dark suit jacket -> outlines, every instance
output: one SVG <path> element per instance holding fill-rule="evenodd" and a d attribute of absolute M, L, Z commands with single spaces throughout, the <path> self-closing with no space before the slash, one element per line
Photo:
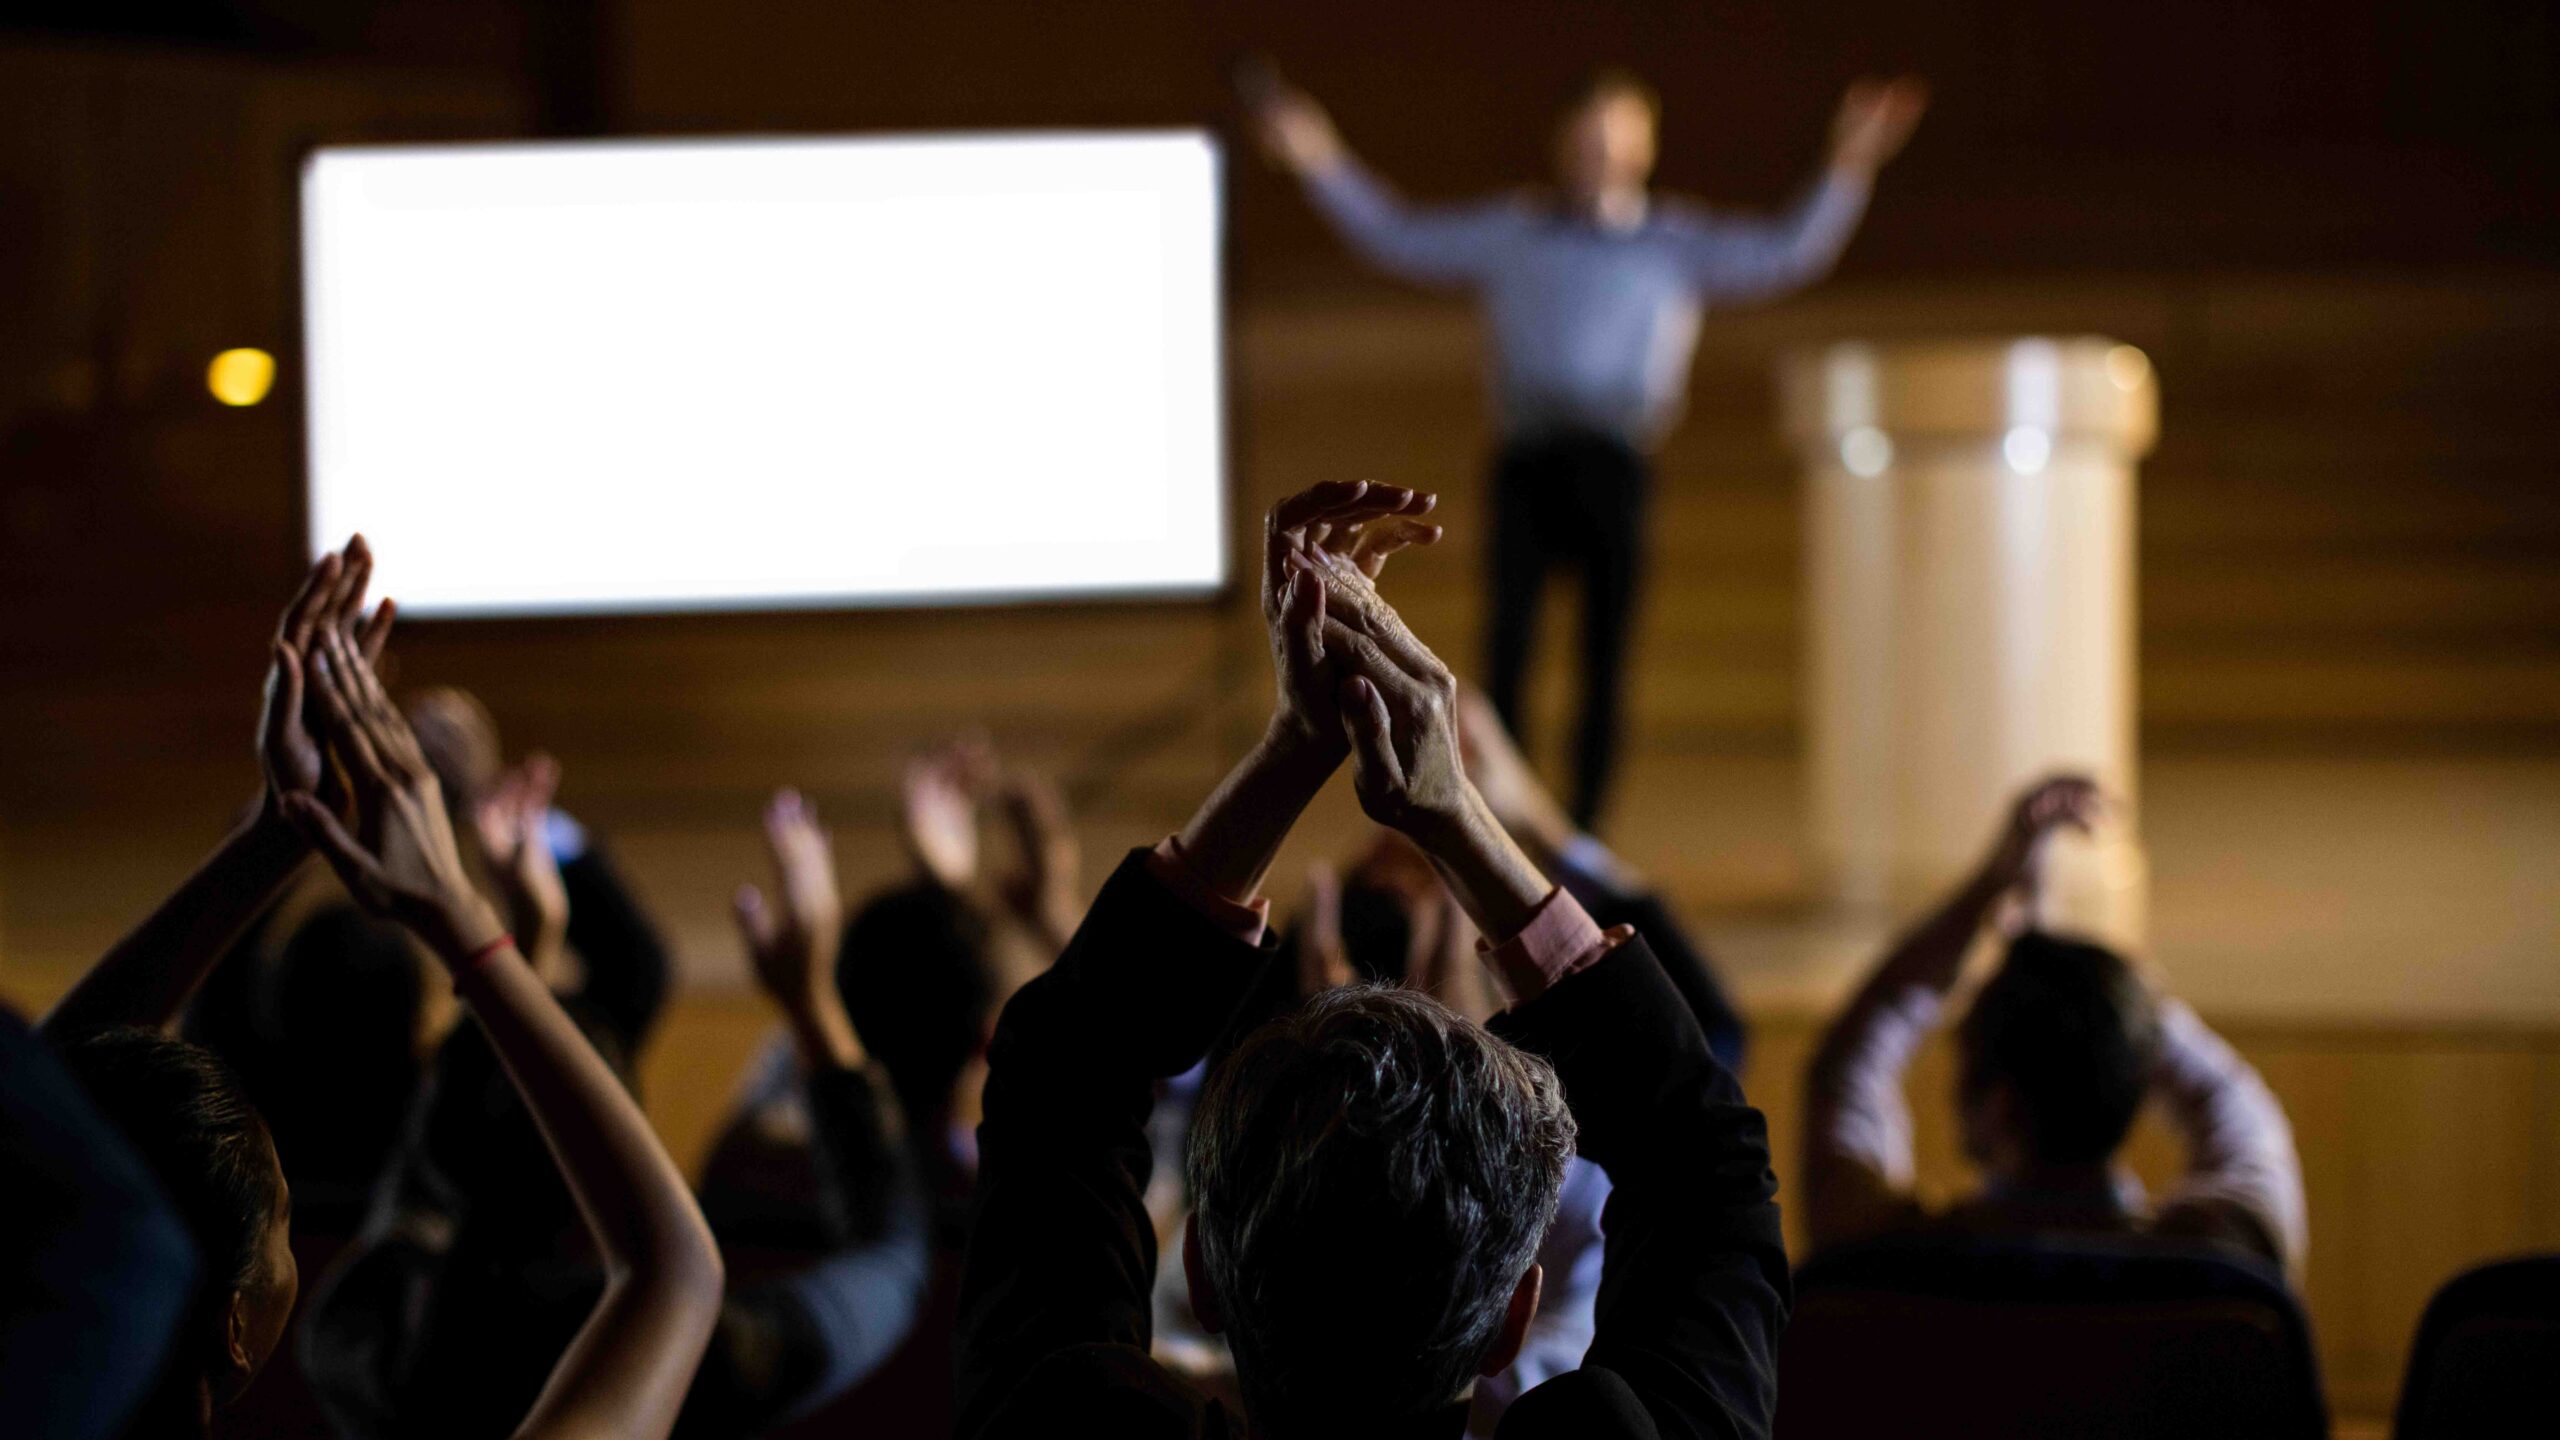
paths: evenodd
<path fill-rule="evenodd" d="M 1134 1437 L 1240 1436 L 1243 1421 L 1148 1358 L 1155 1238 L 1142 1199 L 1152 1159 L 1144 1130 L 1156 1082 L 1196 1063 L 1235 1015 L 1276 946 L 1249 947 L 1177 898 L 1150 874 L 1140 851 L 1114 873 L 1056 966 L 1013 998 L 995 1032 L 980 1135 L 980 1183 L 961 1300 L 958 1373 L 961 1436 L 1106 1433 Z M 1612 1178 L 1596 1336 L 1583 1367 L 1529 1391 L 1503 1417 L 1501 1436 L 1765 1436 L 1774 1406 L 1774 1354 L 1787 1309 L 1788 1282 L 1763 1119 L 1712 1055 L 1689 1007 L 1640 937 L 1493 1022 L 1495 1032 L 1555 1063 L 1580 1130 L 1580 1148 Z M 1465 1406 L 1398 1427 L 1403 1434 L 1456 1435 L 1464 1424 Z"/>

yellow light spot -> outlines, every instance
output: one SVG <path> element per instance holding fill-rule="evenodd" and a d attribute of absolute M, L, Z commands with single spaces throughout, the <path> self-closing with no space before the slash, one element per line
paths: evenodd
<path fill-rule="evenodd" d="M 218 353 L 207 366 L 206 381 L 209 391 L 222 404 L 238 407 L 255 406 L 266 397 L 273 383 L 276 365 L 270 353 L 254 348 L 235 348 Z"/>

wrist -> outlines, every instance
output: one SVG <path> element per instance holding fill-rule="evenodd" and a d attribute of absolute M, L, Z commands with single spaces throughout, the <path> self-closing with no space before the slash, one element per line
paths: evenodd
<path fill-rule="evenodd" d="M 1325 779 L 1350 755 L 1350 743 L 1339 724 L 1327 728 L 1309 721 L 1292 707 L 1283 705 L 1272 714 L 1256 747 L 1255 759 L 1284 768 L 1321 766 Z"/>
<path fill-rule="evenodd" d="M 1481 935 L 1497 944 L 1519 933 L 1555 886 L 1530 860 L 1470 784 L 1459 804 L 1448 814 L 1436 814 L 1408 833 L 1425 849 Z"/>
<path fill-rule="evenodd" d="M 866 1055 L 839 997 L 823 991 L 803 996 L 788 1009 L 788 1021 L 804 1063 L 813 1068 L 859 1068 L 865 1061 Z"/>
<path fill-rule="evenodd" d="M 452 895 L 434 904 L 412 926 L 449 967 L 459 966 L 510 932 L 496 910 L 475 894 Z"/>
<path fill-rule="evenodd" d="M 257 806 L 237 833 L 241 841 L 277 857 L 298 859 L 307 854 L 311 848 L 308 840 L 286 815 L 279 796 L 272 788 L 263 789 Z"/>

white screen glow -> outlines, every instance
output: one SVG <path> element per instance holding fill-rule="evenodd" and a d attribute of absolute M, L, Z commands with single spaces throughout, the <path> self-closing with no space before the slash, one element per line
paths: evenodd
<path fill-rule="evenodd" d="M 762 608 L 1212 592 L 1225 581 L 1218 158 L 1206 136 L 1188 133 L 325 148 L 307 163 L 302 182 L 309 417 L 309 539 L 314 555 L 362 530 L 380 556 L 376 591 L 423 615 Z"/>

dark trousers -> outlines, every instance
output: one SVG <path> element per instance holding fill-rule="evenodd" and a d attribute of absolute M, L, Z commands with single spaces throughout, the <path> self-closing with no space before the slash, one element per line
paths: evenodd
<path fill-rule="evenodd" d="M 1495 459 L 1489 580 L 1492 600 L 1486 671 L 1489 696 L 1507 726 L 1525 742 L 1522 696 L 1545 578 L 1559 564 L 1579 569 L 1584 590 L 1580 662 L 1583 691 L 1570 814 L 1584 828 L 1592 827 L 1604 801 L 1622 737 L 1621 691 L 1634 609 L 1640 586 L 1650 469 L 1646 457 L 1620 439 L 1595 433 L 1565 432 L 1510 442 Z"/>

